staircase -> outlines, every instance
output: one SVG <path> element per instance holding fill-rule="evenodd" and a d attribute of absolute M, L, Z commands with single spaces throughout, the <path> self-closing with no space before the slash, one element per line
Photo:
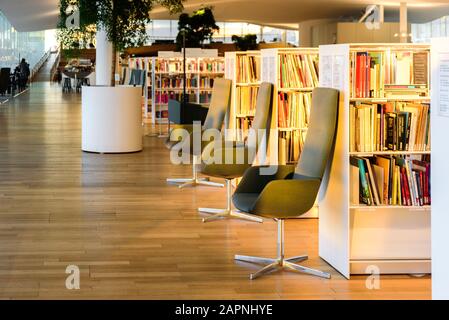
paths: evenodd
<path fill-rule="evenodd" d="M 51 53 L 48 59 L 47 60 L 40 69 L 36 75 L 33 80 L 33 82 L 46 82 L 50 81 L 53 69 L 53 67 L 55 64 L 57 59 L 58 59 L 59 54 L 60 53 L 56 52 L 55 53 Z"/>

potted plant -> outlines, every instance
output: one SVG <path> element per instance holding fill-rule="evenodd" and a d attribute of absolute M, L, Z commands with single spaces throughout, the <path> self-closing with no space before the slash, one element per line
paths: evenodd
<path fill-rule="evenodd" d="M 59 28 L 65 29 L 68 22 L 77 14 L 76 21 L 80 30 L 89 26 L 96 26 L 96 86 L 84 87 L 82 94 L 82 150 L 94 152 L 107 153 L 133 152 L 142 150 L 141 107 L 141 88 L 125 86 L 115 86 L 116 64 L 118 52 L 130 47 L 143 45 L 147 39 L 146 26 L 150 21 L 150 12 L 156 4 L 166 7 L 171 13 L 182 11 L 182 0 L 72 0 L 60 0 L 60 21 Z"/>
<path fill-rule="evenodd" d="M 192 15 L 184 13 L 179 16 L 178 27 L 179 32 L 176 39 L 178 49 L 182 48 L 184 44 L 184 35 L 185 37 L 185 46 L 188 48 L 198 48 L 203 46 L 205 40 L 211 40 L 214 33 L 220 30 L 216 22 L 212 11 L 212 7 L 204 7 L 194 11 Z"/>
<path fill-rule="evenodd" d="M 237 48 L 241 51 L 253 50 L 257 50 L 258 46 L 257 41 L 257 35 L 253 34 L 246 34 L 248 35 L 241 36 L 233 35 L 231 39 L 235 43 Z"/>

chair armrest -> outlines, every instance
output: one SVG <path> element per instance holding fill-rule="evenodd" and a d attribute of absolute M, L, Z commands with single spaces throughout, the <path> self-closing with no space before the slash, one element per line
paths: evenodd
<path fill-rule="evenodd" d="M 267 184 L 275 180 L 282 180 L 290 178 L 293 174 L 295 170 L 295 166 L 291 165 L 278 165 L 276 166 L 255 166 L 248 169 L 245 173 L 235 192 L 236 193 L 261 193 Z"/>
<path fill-rule="evenodd" d="M 301 179 L 281 180 L 270 181 L 259 196 L 251 213 L 269 218 L 291 218 L 299 216 L 309 211 L 313 206 L 317 197 L 321 182 L 319 178 L 305 178 Z"/>

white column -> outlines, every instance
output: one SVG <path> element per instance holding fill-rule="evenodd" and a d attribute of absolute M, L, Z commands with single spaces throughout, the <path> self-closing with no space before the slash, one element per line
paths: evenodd
<path fill-rule="evenodd" d="M 112 58 L 112 43 L 108 41 L 106 32 L 101 29 L 97 31 L 96 38 L 96 85 L 110 86 L 111 82 Z"/>
<path fill-rule="evenodd" d="M 407 43 L 408 41 L 408 26 L 407 7 L 407 3 L 405 2 L 401 2 L 400 5 L 400 42 L 403 43 Z"/>

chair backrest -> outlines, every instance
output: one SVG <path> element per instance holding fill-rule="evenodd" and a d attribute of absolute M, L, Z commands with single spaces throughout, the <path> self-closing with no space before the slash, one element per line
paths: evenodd
<path fill-rule="evenodd" d="M 260 86 L 257 97 L 256 103 L 255 114 L 251 127 L 255 130 L 260 130 L 269 129 L 270 127 L 271 112 L 273 89 L 273 84 L 265 82 L 263 82 Z"/>
<path fill-rule="evenodd" d="M 295 173 L 301 176 L 313 177 L 322 179 L 324 175 L 327 164 L 333 148 L 336 133 L 338 112 L 339 94 L 339 90 L 328 88 L 314 88 L 312 96 L 312 102 L 309 126 L 301 155 Z"/>
<path fill-rule="evenodd" d="M 262 82 L 259 88 L 256 103 L 255 114 L 248 137 L 247 144 L 248 149 L 251 150 L 248 160 L 251 164 L 255 159 L 256 155 L 259 154 L 259 159 L 261 162 L 265 162 L 265 158 L 267 154 L 267 150 L 270 133 L 270 126 L 272 113 L 273 91 L 274 87 L 272 83 Z"/>
<path fill-rule="evenodd" d="M 207 116 L 204 122 L 203 128 L 204 130 L 211 129 L 215 129 L 220 130 L 223 124 L 226 114 L 230 110 L 231 94 L 231 80 L 225 79 L 216 79 L 214 82 L 211 101 L 208 111 Z"/>

